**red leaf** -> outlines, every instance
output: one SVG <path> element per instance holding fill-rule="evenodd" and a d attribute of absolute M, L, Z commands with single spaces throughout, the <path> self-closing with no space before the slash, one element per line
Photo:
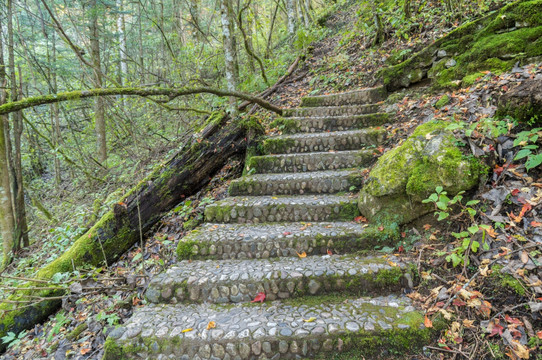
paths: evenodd
<path fill-rule="evenodd" d="M 284 232 L 283 233 L 284 236 L 291 235 L 291 232 L 286 231 Z"/>
<path fill-rule="evenodd" d="M 354 218 L 354 221 L 358 223 L 366 223 L 367 221 L 368 220 L 364 217 L 362 216 L 358 216 Z"/>
<path fill-rule="evenodd" d="M 492 337 L 496 335 L 502 335 L 503 331 L 504 331 L 504 327 L 503 327 L 497 323 L 490 323 L 488 327 L 489 332 L 490 330 L 490 335 L 488 336 Z"/>
<path fill-rule="evenodd" d="M 538 338 L 542 340 L 542 329 L 540 332 L 539 330 L 536 334 Z"/>
<path fill-rule="evenodd" d="M 542 226 L 542 223 L 541 222 L 533 221 L 531 223 L 532 228 L 533 227 L 538 227 Z"/>
<path fill-rule="evenodd" d="M 511 192 L 512 196 L 517 196 L 520 191 L 519 189 L 513 189 Z"/>
<path fill-rule="evenodd" d="M 264 292 L 259 292 L 255 298 L 251 302 L 253 303 L 258 302 L 263 303 L 265 300 L 266 296 Z"/>
<path fill-rule="evenodd" d="M 333 255 L 332 251 L 329 249 L 327 249 L 327 254 L 329 255 Z"/>
<path fill-rule="evenodd" d="M 466 302 L 463 301 L 457 298 L 455 300 L 454 298 L 453 305 L 456 306 L 465 306 L 467 305 Z"/>
<path fill-rule="evenodd" d="M 522 321 L 516 318 L 511 317 L 507 314 L 506 316 L 505 314 L 505 319 L 508 323 L 513 324 L 523 325 Z"/>
<path fill-rule="evenodd" d="M 406 232 L 401 232 L 401 237 L 404 238 L 406 237 Z"/>
<path fill-rule="evenodd" d="M 400 245 L 398 249 L 399 254 L 400 253 L 404 253 L 405 251 L 404 247 L 402 246 L 404 245 Z"/>

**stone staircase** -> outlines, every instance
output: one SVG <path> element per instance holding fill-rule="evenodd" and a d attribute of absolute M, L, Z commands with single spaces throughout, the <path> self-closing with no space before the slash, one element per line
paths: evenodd
<path fill-rule="evenodd" d="M 386 140 L 386 132 L 377 126 L 390 122 L 389 115 L 381 112 L 379 102 L 387 97 L 382 87 L 335 95 L 303 98 L 302 108 L 286 110 L 282 121 L 284 135 L 267 138 L 262 147 L 268 155 L 251 157 L 246 164 L 250 174 L 232 182 L 228 198 L 208 206 L 205 211 L 206 223 L 180 241 L 177 252 L 179 263 L 153 279 L 146 294 L 149 305 L 138 309 L 127 323 L 111 332 L 107 341 L 105 359 L 256 359 L 331 358 L 335 352 L 345 351 L 362 356 L 384 352 L 390 359 L 395 351 L 411 350 L 426 341 L 430 331 L 423 327 L 423 317 L 402 294 L 406 288 L 412 287 L 412 266 L 392 257 L 358 255 L 360 250 L 371 250 L 375 244 L 375 233 L 353 221 L 358 214 L 356 193 L 361 186 L 361 170 L 375 160 L 374 149 Z M 265 293 L 265 303 L 250 302 L 260 294 Z"/>

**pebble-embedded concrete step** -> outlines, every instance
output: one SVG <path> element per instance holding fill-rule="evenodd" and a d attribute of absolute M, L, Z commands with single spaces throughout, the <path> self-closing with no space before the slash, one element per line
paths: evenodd
<path fill-rule="evenodd" d="M 229 189 L 229 196 L 251 195 L 253 196 L 264 195 L 296 195 L 333 193 L 358 191 L 362 184 L 363 171 L 358 169 L 348 169 L 346 170 L 338 170 L 297 173 L 269 174 L 260 174 L 244 176 L 231 182 Z"/>
<path fill-rule="evenodd" d="M 340 106 L 318 107 L 297 108 L 291 109 L 283 109 L 283 117 L 309 117 L 314 116 L 318 117 L 333 116 L 361 115 L 378 113 L 381 109 L 381 106 L 377 104 L 371 104 L 367 105 L 360 105 Z"/>
<path fill-rule="evenodd" d="M 374 127 L 383 125 L 392 121 L 391 116 L 386 113 L 377 113 L 373 114 L 348 116 L 307 117 L 299 117 L 281 118 L 275 121 L 275 125 L 281 130 L 283 134 L 304 133 L 312 133 L 334 131 L 354 130 L 369 127 Z"/>
<path fill-rule="evenodd" d="M 339 131 L 327 133 L 305 133 L 276 136 L 267 138 L 263 143 L 264 152 L 268 154 L 279 154 L 302 153 L 316 152 L 339 151 L 357 150 L 369 146 L 377 146 L 383 143 L 386 139 L 387 133 L 384 129 L 378 128 L 365 128 L 367 129 L 355 130 Z"/>
<path fill-rule="evenodd" d="M 371 104 L 380 102 L 385 100 L 387 96 L 387 92 L 384 87 L 377 87 L 373 88 L 369 88 L 355 91 L 320 96 L 302 97 L 301 107 L 339 106 Z"/>
<path fill-rule="evenodd" d="M 280 222 L 284 221 L 293 222 L 303 221 L 310 222 L 339 220 L 344 221 L 351 221 L 360 214 L 357 205 L 357 196 L 339 195 L 305 195 L 301 196 L 262 196 L 230 197 L 205 207 L 205 218 L 207 222 L 230 223 L 251 223 Z"/>
<path fill-rule="evenodd" d="M 291 154 L 256 156 L 250 158 L 247 165 L 247 170 L 252 171 L 257 174 L 260 173 L 293 173 L 345 169 L 359 167 L 368 167 L 375 159 L 375 150 L 364 150 L 320 152 Z"/>
<path fill-rule="evenodd" d="M 216 259 L 251 259 L 285 257 L 295 257 L 304 252 L 308 255 L 325 255 L 329 251 L 333 254 L 344 254 L 362 250 L 368 250 L 373 249 L 375 245 L 382 245 L 382 239 L 377 240 L 374 235 L 374 230 L 353 222 L 290 222 L 286 223 L 244 224 L 222 224 L 206 223 L 180 240 L 177 249 L 177 260 Z"/>
<path fill-rule="evenodd" d="M 274 302 L 252 305 L 241 304 L 224 306 L 208 304 L 174 305 L 151 304 L 137 309 L 127 323 L 111 332 L 105 347 L 104 360 L 135 359 L 177 359 L 182 360 L 225 359 L 314 359 L 320 354 L 324 356 L 351 349 L 355 345 L 356 352 L 365 356 L 378 355 L 383 348 L 389 351 L 415 351 L 425 343 L 430 333 L 423 325 L 424 318 L 412 305 L 409 299 L 401 296 L 390 295 L 381 297 L 352 299 L 306 305 Z"/>
<path fill-rule="evenodd" d="M 338 292 L 359 296 L 398 292 L 408 287 L 412 280 L 411 275 L 406 275 L 411 270 L 396 258 L 368 257 L 349 255 L 325 255 L 317 256 L 273 259 L 182 261 L 154 278 L 147 289 L 146 299 L 154 303 L 171 303 L 186 302 L 228 303 L 251 302 L 259 293 L 264 292 L 267 300 L 273 300 L 314 295 L 320 295 Z"/>

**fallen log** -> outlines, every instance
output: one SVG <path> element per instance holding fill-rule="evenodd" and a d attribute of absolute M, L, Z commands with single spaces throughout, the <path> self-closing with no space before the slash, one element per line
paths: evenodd
<path fill-rule="evenodd" d="M 115 261 L 132 246 L 140 240 L 141 234 L 147 231 L 165 214 L 183 199 L 196 193 L 209 183 L 210 179 L 222 168 L 231 156 L 245 152 L 247 141 L 246 136 L 249 125 L 232 120 L 226 115 L 215 113 L 208 118 L 205 134 L 202 138 L 195 138 L 168 161 L 160 166 L 131 190 L 126 193 L 112 209 L 107 213 L 89 230 L 74 243 L 70 249 L 54 261 L 40 270 L 36 277 L 43 286 L 43 280 L 50 280 L 55 273 L 71 271 L 78 267 L 85 265 L 99 266 L 105 263 L 109 265 Z M 50 290 L 38 292 L 29 290 L 37 284 L 30 281 L 25 287 L 0 304 L 0 338 L 10 332 L 19 333 L 43 321 L 58 309 L 64 291 Z M 5 351 L 5 344 L 0 343 L 0 352 Z"/>

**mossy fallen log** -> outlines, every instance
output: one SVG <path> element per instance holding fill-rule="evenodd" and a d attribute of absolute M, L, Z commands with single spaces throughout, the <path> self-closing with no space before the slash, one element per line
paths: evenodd
<path fill-rule="evenodd" d="M 535 60 L 542 55 L 542 6 L 542 0 L 520 0 L 505 6 L 499 10 L 459 27 L 399 64 L 382 69 L 379 73 L 386 88 L 391 91 L 416 83 L 427 77 L 432 78 L 434 87 L 441 88 L 451 88 L 472 85 L 476 79 L 483 76 L 485 72 L 490 71 L 497 74 L 511 70 L 516 62 L 525 63 Z"/>
<path fill-rule="evenodd" d="M 213 175 L 220 170 L 231 156 L 245 152 L 246 144 L 247 124 L 231 120 L 226 115 L 221 115 L 221 121 L 212 120 L 216 131 L 207 131 L 207 137 L 195 139 L 181 150 L 167 162 L 163 164 L 122 197 L 112 210 L 107 213 L 89 230 L 73 243 L 70 249 L 38 272 L 36 279 L 49 280 L 55 273 L 68 272 L 85 265 L 98 266 L 112 263 L 117 259 L 140 239 L 140 234 L 147 231 L 167 212 L 183 199 L 194 194 L 208 184 Z M 44 320 L 51 314 L 58 309 L 63 292 L 59 290 L 38 292 L 22 289 L 0 305 L 0 338 L 11 332 L 18 333 Z M 5 351 L 5 344 L 0 344 L 0 352 Z M 33 302 L 23 306 L 25 301 Z M 26 287 L 37 285 L 33 283 Z"/>

